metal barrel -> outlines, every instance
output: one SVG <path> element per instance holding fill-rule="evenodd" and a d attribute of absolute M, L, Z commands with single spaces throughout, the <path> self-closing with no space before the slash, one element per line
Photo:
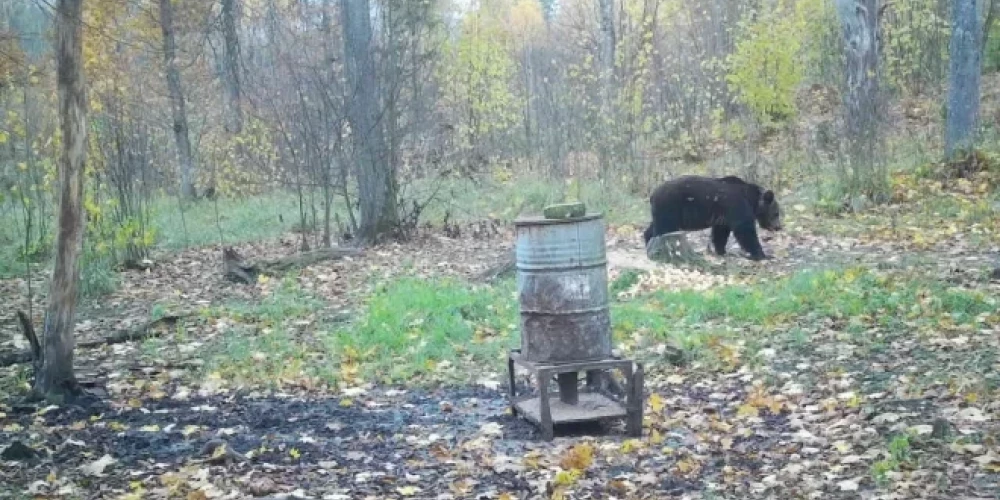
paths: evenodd
<path fill-rule="evenodd" d="M 604 220 L 600 214 L 589 214 L 581 217 L 566 219 L 547 219 L 540 217 L 525 217 L 515 220 L 517 282 L 520 308 L 521 354 L 527 361 L 553 363 L 606 359 L 612 351 L 608 291 Z"/>

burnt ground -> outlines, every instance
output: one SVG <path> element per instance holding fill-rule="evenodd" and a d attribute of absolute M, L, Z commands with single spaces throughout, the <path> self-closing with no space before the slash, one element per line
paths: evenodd
<path fill-rule="evenodd" d="M 59 491 L 60 480 L 43 480 L 50 471 L 82 470 L 107 454 L 116 460 L 97 476 L 75 478 L 73 490 L 82 498 L 99 498 L 116 491 L 136 490 L 140 483 L 151 496 L 170 495 L 162 489 L 163 477 L 183 476 L 187 491 L 220 491 L 243 497 L 301 493 L 309 498 L 439 498 L 448 491 L 452 498 L 496 498 L 503 492 L 514 498 L 537 498 L 551 483 L 543 479 L 543 465 L 534 470 L 521 458 L 588 436 L 604 436 L 617 448 L 625 441 L 620 424 L 559 426 L 554 443 L 541 441 L 534 426 L 509 414 L 504 394 L 482 388 L 400 393 L 387 391 L 355 399 L 348 408 L 337 398 L 255 397 L 236 395 L 184 400 L 143 401 L 140 408 L 105 406 L 55 408 L 40 414 L 15 407 L 5 424 L 48 429 L 45 434 L 31 436 L 27 444 L 39 454 L 22 462 L 5 462 L 0 468 L 5 485 L 40 495 Z M 641 478 L 642 491 L 635 498 L 660 498 L 703 489 L 703 482 L 734 468 L 753 475 L 764 463 L 757 453 L 778 443 L 760 433 L 732 444 L 741 453 L 714 454 L 695 476 L 683 477 L 663 472 L 684 458 L 662 454 L 646 457 L 626 456 L 588 472 L 581 482 L 583 498 L 606 498 L 633 488 L 615 479 Z M 787 427 L 787 418 L 773 415 L 762 422 L 774 437 Z M 680 447 L 695 437 L 680 430 L 665 437 L 663 445 Z M 239 455 L 211 459 L 220 442 Z M 691 393 L 691 397 L 709 404 L 711 395 Z M 199 482 L 200 477 L 212 478 L 209 489 Z"/>

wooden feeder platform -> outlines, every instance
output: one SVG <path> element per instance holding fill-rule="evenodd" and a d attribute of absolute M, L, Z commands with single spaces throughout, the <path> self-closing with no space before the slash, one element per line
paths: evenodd
<path fill-rule="evenodd" d="M 542 363 L 526 360 L 519 349 L 510 350 L 508 358 L 509 384 L 509 398 L 512 412 L 523 417 L 540 428 L 544 440 L 552 440 L 554 436 L 554 425 L 625 418 L 627 435 L 640 438 L 642 429 L 643 395 L 643 382 L 644 374 L 642 365 L 631 360 L 613 356 L 606 359 L 559 363 Z M 619 370 L 623 373 L 626 383 L 624 399 L 599 390 L 597 374 L 609 370 Z M 538 384 L 538 395 L 520 396 L 516 394 L 515 377 L 515 365 L 523 367 L 533 374 Z M 577 374 L 582 371 L 587 373 L 587 389 L 583 392 L 577 392 Z M 549 384 L 553 376 L 558 378 L 560 390 L 555 392 L 549 391 Z"/>

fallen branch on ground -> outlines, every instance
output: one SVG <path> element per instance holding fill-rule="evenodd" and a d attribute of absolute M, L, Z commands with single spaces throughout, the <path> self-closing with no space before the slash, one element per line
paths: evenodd
<path fill-rule="evenodd" d="M 479 280 L 487 282 L 492 282 L 500 278 L 515 272 L 516 268 L 515 256 L 514 252 L 510 252 L 501 262 L 485 270 L 478 275 Z"/>
<path fill-rule="evenodd" d="M 145 323 L 136 328 L 121 330 L 101 339 L 79 342 L 76 347 L 85 348 L 92 348 L 107 345 L 118 344 L 136 340 L 141 340 L 159 335 L 163 332 L 155 327 L 161 325 L 172 327 L 181 319 L 191 314 L 177 314 L 162 317 Z M 41 344 L 27 315 L 22 311 L 17 311 L 17 318 L 23 334 L 31 346 L 28 350 L 0 353 L 0 367 L 4 367 L 33 361 L 40 358 Z"/>
<path fill-rule="evenodd" d="M 277 275 L 291 270 L 305 267 L 328 260 L 335 260 L 350 256 L 360 255 L 360 250 L 352 248 L 324 248 L 300 253 L 280 258 L 254 263 L 246 262 L 231 246 L 223 249 L 224 271 L 225 277 L 233 281 L 248 284 L 256 283 L 258 274 Z"/>

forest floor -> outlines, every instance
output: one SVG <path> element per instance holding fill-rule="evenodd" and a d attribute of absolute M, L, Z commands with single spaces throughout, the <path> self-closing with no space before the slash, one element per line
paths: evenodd
<path fill-rule="evenodd" d="M 78 339 L 91 340 L 168 315 L 183 315 L 150 339 L 77 350 L 78 374 L 102 402 L 87 408 L 26 406 L 17 402 L 27 383 L 27 366 L 0 368 L 0 498 L 578 498 L 997 498 L 1000 494 L 1000 283 L 989 279 L 1000 254 L 1000 209 L 991 198 L 960 190 L 928 193 L 918 184 L 901 186 L 898 204 L 850 216 L 826 217 L 789 203 L 784 232 L 763 235 L 772 260 L 756 264 L 736 255 L 707 258 L 708 266 L 692 270 L 648 262 L 641 246 L 641 226 L 611 226 L 607 233 L 615 348 L 646 366 L 645 422 L 641 439 L 626 438 L 620 424 L 559 430 L 553 443 L 541 440 L 535 427 L 507 412 L 505 350 L 517 345 L 517 304 L 511 277 L 485 284 L 478 275 L 510 254 L 512 229 L 467 225 L 459 238 L 428 230 L 410 242 L 373 247 L 356 257 L 322 263 L 246 286 L 224 280 L 218 247 L 200 247 L 157 255 L 152 270 L 123 272 L 116 291 L 80 305 Z M 296 234 L 237 247 L 253 260 L 295 253 Z M 27 309 L 24 279 L 0 280 L 6 310 Z M 25 348 L 13 322 L 0 322 L 0 351 Z M 686 354 L 680 366 L 665 360 L 668 346 Z M 706 248 L 707 234 L 688 235 L 696 249 Z M 42 300 L 31 307 L 39 325 Z"/>

